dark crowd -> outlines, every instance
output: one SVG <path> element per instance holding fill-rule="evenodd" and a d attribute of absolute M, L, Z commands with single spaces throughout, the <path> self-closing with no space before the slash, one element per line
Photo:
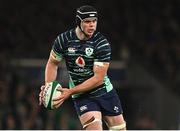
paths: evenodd
<path fill-rule="evenodd" d="M 0 3 L 0 99 L 0 129 L 81 129 L 81 125 L 73 108 L 72 101 L 68 100 L 60 109 L 54 110 L 47 110 L 43 107 L 38 105 L 38 95 L 41 85 L 44 81 L 44 70 L 45 64 L 38 68 L 33 66 L 27 67 L 22 67 L 16 66 L 21 63 L 12 63 L 13 60 L 27 59 L 43 59 L 47 60 L 53 41 L 58 34 L 68 29 L 72 28 L 76 25 L 75 20 L 75 14 L 76 8 L 84 4 L 90 4 L 97 8 L 99 13 L 98 24 L 98 30 L 107 37 L 112 47 L 112 61 L 117 61 L 126 63 L 126 67 L 125 70 L 127 70 L 131 63 L 136 63 L 140 65 L 155 78 L 164 83 L 165 87 L 179 97 L 180 97 L 180 46 L 180 15 L 179 11 L 180 7 L 180 0 L 115 0 L 110 1 L 96 0 L 83 0 L 79 1 L 67 0 L 40 1 L 32 0 L 29 1 L 21 0 L 14 1 L 10 0 L 1 0 Z M 133 124 L 130 125 L 129 129 L 163 129 L 163 127 L 158 126 L 156 122 L 143 115 L 141 119 L 135 120 Z M 178 129 L 178 125 L 170 128 L 173 129 Z M 180 111 L 179 113 L 179 124 L 180 122 Z M 124 116 L 128 118 L 128 114 Z"/>

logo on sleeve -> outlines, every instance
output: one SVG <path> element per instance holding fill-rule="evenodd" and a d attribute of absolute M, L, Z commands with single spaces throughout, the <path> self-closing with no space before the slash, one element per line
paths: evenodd
<path fill-rule="evenodd" d="M 77 61 L 75 61 L 78 66 L 80 67 L 84 67 L 85 65 L 85 63 L 84 59 L 80 56 L 75 60 Z"/>
<path fill-rule="evenodd" d="M 93 48 L 85 48 L 85 52 L 87 56 L 91 56 L 93 53 Z"/>

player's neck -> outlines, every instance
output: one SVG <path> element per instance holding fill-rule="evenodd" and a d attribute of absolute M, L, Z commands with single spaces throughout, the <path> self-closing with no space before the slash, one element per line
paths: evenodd
<path fill-rule="evenodd" d="M 76 27 L 75 32 L 78 38 L 78 39 L 83 40 L 87 40 L 91 37 L 88 37 L 81 31 L 79 27 Z"/>

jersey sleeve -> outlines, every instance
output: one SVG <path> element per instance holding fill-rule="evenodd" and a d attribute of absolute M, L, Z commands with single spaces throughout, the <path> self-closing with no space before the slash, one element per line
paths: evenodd
<path fill-rule="evenodd" d="M 107 39 L 105 39 L 101 40 L 96 46 L 95 57 L 95 59 L 96 57 L 95 62 L 110 62 L 111 56 L 111 48 L 109 42 L 108 43 Z"/>
<path fill-rule="evenodd" d="M 61 38 L 58 36 L 53 43 L 53 44 L 50 55 L 51 55 L 52 58 L 58 61 L 61 61 L 63 58 L 63 51 Z"/>

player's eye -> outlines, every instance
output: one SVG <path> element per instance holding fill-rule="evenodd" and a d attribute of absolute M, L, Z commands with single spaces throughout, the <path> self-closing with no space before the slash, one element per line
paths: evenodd
<path fill-rule="evenodd" d="M 98 19 L 95 19 L 91 20 L 83 20 L 83 22 L 87 24 L 93 22 L 94 24 L 97 20 Z"/>
<path fill-rule="evenodd" d="M 88 20 L 85 20 L 84 23 L 90 23 L 92 21 Z"/>

